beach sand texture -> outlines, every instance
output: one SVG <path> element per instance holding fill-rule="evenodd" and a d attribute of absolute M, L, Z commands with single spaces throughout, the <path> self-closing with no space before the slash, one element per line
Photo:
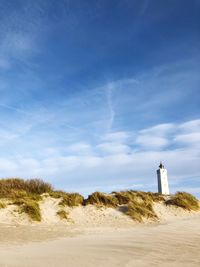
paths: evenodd
<path fill-rule="evenodd" d="M 4 223 L 0 227 L 0 266 L 9 267 L 33 267 L 37 266 L 48 267 L 93 267 L 136 266 L 200 266 L 200 213 L 186 213 L 181 209 L 167 208 L 161 204 L 156 204 L 155 209 L 161 217 L 160 222 L 154 222 L 141 224 L 131 223 L 127 217 L 110 209 L 101 210 L 90 206 L 86 208 L 78 207 L 71 211 L 71 223 L 56 222 L 52 210 L 49 214 L 54 218 L 51 224 L 46 212 L 46 219 L 43 223 L 35 224 L 17 224 L 13 223 L 9 224 Z M 45 205 L 46 209 L 51 204 L 49 199 Z"/>

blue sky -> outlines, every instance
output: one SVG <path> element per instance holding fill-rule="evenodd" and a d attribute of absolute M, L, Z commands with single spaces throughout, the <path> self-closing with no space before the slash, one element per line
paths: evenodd
<path fill-rule="evenodd" d="M 200 196 L 200 67 L 200 0 L 133 0 L 113 1 L 109 0 L 83 1 L 62 0 L 58 1 L 48 0 L 0 0 L 0 160 L 0 176 L 29 178 L 38 177 L 52 183 L 56 188 L 71 191 L 78 191 L 86 195 L 96 190 L 108 192 L 127 188 L 157 191 L 156 170 L 160 160 L 167 166 L 171 191 L 184 190 Z"/>

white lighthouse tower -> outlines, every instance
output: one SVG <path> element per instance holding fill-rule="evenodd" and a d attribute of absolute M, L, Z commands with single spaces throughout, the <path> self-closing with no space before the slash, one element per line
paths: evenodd
<path fill-rule="evenodd" d="M 157 171 L 158 189 L 158 193 L 165 195 L 169 195 L 169 188 L 168 183 L 167 170 L 165 169 L 163 164 L 161 163 L 160 162 L 159 169 Z"/>

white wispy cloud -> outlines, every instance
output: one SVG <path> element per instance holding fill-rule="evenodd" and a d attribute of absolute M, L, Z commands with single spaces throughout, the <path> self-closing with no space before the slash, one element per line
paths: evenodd
<path fill-rule="evenodd" d="M 200 143 L 200 132 L 195 132 L 197 133 L 180 134 L 176 136 L 175 135 L 174 141 L 179 143 L 189 145 L 193 145 L 199 147 Z"/>
<path fill-rule="evenodd" d="M 97 150 L 103 154 L 103 155 L 108 154 L 124 154 L 124 153 L 126 154 L 130 152 L 130 147 L 126 145 L 118 143 L 112 142 L 108 143 L 102 143 L 96 146 Z"/>
<path fill-rule="evenodd" d="M 200 120 L 198 119 L 196 120 L 194 120 L 180 124 L 178 127 L 179 130 L 180 128 L 180 131 L 185 132 L 183 133 L 192 132 L 199 132 L 200 130 Z"/>
<path fill-rule="evenodd" d="M 120 131 L 118 132 L 113 132 L 105 134 L 102 138 L 102 139 L 106 141 L 115 142 L 126 143 L 130 137 L 130 134 L 128 132 Z"/>
<path fill-rule="evenodd" d="M 146 134 L 154 136 L 154 135 L 159 136 L 164 136 L 169 134 L 169 133 L 174 131 L 175 125 L 171 123 L 164 123 L 166 124 L 161 124 L 145 129 L 141 130 L 140 133 L 142 134 Z"/>
<path fill-rule="evenodd" d="M 79 143 L 72 144 L 66 148 L 66 151 L 69 153 L 79 155 L 88 155 L 92 154 L 92 149 L 91 145 L 83 142 L 79 142 Z"/>
<path fill-rule="evenodd" d="M 56 147 L 51 148 L 54 153 L 47 153 L 40 159 L 33 157 L 13 156 L 7 159 L 2 159 L 0 162 L 1 175 L 5 177 L 11 176 L 30 177 L 42 177 L 51 182 L 57 187 L 61 186 L 66 189 L 70 186 L 70 190 L 78 190 L 82 185 L 84 189 L 89 184 L 92 190 L 104 187 L 107 190 L 116 190 L 121 187 L 125 188 L 128 186 L 134 188 L 138 185 L 141 190 L 157 190 L 156 185 L 156 169 L 161 159 L 164 162 L 169 171 L 169 181 L 172 193 L 178 188 L 182 181 L 189 184 L 191 177 L 199 177 L 200 173 L 199 160 L 200 162 L 199 147 L 193 144 L 200 141 L 198 140 L 200 132 L 193 135 L 193 126 L 199 122 L 189 121 L 184 123 L 174 124 L 169 124 L 171 127 L 156 125 L 150 128 L 151 129 L 161 129 L 161 136 L 166 136 L 164 140 L 158 134 L 153 136 L 148 128 L 139 130 L 137 133 L 132 133 L 132 143 L 128 143 L 126 138 L 131 136 L 131 132 L 118 132 L 107 135 L 107 142 L 103 142 L 101 137 L 96 144 L 80 142 L 72 144 L 64 149 L 60 155 L 55 153 Z M 148 139 L 144 142 L 138 142 L 139 137 L 141 137 L 141 133 L 150 134 Z M 174 147 L 165 148 L 166 142 L 175 142 L 179 143 L 179 148 Z M 180 138 L 180 129 L 187 132 L 187 136 Z M 192 189 L 188 185 L 188 191 L 196 193 Z M 137 145 L 137 150 L 132 149 L 133 145 Z M 173 140 L 171 140 L 171 132 L 173 132 Z M 58 147 L 57 151 L 61 151 Z M 187 129 L 184 128 L 187 124 Z"/>
<path fill-rule="evenodd" d="M 139 144 L 142 148 L 149 149 L 162 149 L 168 145 L 169 144 L 169 140 L 166 138 L 161 137 L 157 136 L 149 135 L 142 134 L 144 135 L 139 135 L 136 139 L 136 144 Z"/>

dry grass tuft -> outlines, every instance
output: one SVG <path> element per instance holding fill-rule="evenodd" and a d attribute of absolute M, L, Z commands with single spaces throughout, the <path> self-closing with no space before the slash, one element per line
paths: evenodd
<path fill-rule="evenodd" d="M 154 211 L 152 206 L 149 202 L 147 205 L 144 201 L 143 203 L 139 203 L 136 201 L 132 201 L 132 202 L 128 204 L 128 209 L 126 213 L 128 215 L 134 220 L 140 222 L 144 221 L 143 220 L 143 218 L 149 219 L 150 218 L 156 219 L 157 217 L 157 216 Z"/>
<path fill-rule="evenodd" d="M 88 196 L 88 199 L 85 200 L 85 204 L 87 205 L 90 204 L 100 206 L 113 207 L 117 207 L 118 203 L 119 203 L 117 199 L 114 195 L 102 193 L 100 192 L 96 192 Z"/>
<path fill-rule="evenodd" d="M 49 192 L 49 195 L 54 198 L 61 198 L 65 196 L 66 192 L 62 191 L 53 191 Z"/>
<path fill-rule="evenodd" d="M 20 206 L 20 211 L 25 213 L 34 221 L 41 221 L 41 216 L 39 204 L 35 201 L 31 200 L 25 200 L 27 201 L 22 201 L 18 203 Z M 15 202 L 14 204 L 16 204 Z"/>
<path fill-rule="evenodd" d="M 127 191 L 115 192 L 114 194 L 118 201 L 120 205 L 127 205 L 127 209 L 126 214 L 128 215 L 134 220 L 141 222 L 143 221 L 143 218 L 157 218 L 157 216 L 154 211 L 153 208 L 153 202 L 156 202 L 163 201 L 164 198 L 160 195 L 155 193 L 147 192 L 137 191 L 129 190 L 131 191 Z"/>
<path fill-rule="evenodd" d="M 114 192 L 114 195 L 117 199 L 119 204 L 122 205 L 128 204 L 130 202 L 134 200 L 135 200 L 136 196 L 134 192 L 132 191 L 121 191 L 119 192 Z"/>
<path fill-rule="evenodd" d="M 130 190 L 128 191 L 113 192 L 112 194 L 106 194 L 98 192 L 92 193 L 84 203 L 89 204 L 101 206 L 111 207 L 115 208 L 119 205 L 125 205 L 127 206 L 127 210 L 125 213 L 131 217 L 133 219 L 139 222 L 143 222 L 143 218 L 152 218 L 156 219 L 157 217 L 153 209 L 153 202 L 155 201 L 160 202 L 158 201 L 163 201 L 164 198 L 161 195 L 154 193 Z"/>
<path fill-rule="evenodd" d="M 61 209 L 58 211 L 57 210 L 57 215 L 61 218 L 59 219 L 63 219 L 61 220 L 65 219 L 67 220 L 68 219 L 68 215 L 69 215 L 65 210 Z"/>
<path fill-rule="evenodd" d="M 0 201 L 0 209 L 2 209 L 6 208 L 6 204 Z"/>
<path fill-rule="evenodd" d="M 61 191 L 53 191 L 49 193 L 50 196 L 54 198 L 62 198 L 62 199 L 59 204 L 61 206 L 67 206 L 72 207 L 76 206 L 83 205 L 84 200 L 83 196 L 78 193 L 68 193 Z"/>
<path fill-rule="evenodd" d="M 41 219 L 40 208 L 38 202 L 38 201 L 42 199 L 40 195 L 43 193 L 49 192 L 53 189 L 51 185 L 39 179 L 24 180 L 22 179 L 17 178 L 14 178 L 10 179 L 4 179 L 0 180 L 0 198 L 6 198 L 10 200 L 10 204 L 12 204 L 20 206 L 20 212 L 25 212 L 32 220 L 36 221 L 40 221 Z"/>
<path fill-rule="evenodd" d="M 148 194 L 150 198 L 151 198 L 153 202 L 161 202 L 165 201 L 165 198 L 162 194 L 158 193 L 147 192 L 146 194 Z"/>
<path fill-rule="evenodd" d="M 126 191 L 114 192 L 115 197 L 117 198 L 120 205 L 127 204 L 133 201 L 137 201 L 136 200 L 147 203 L 157 202 L 164 201 L 164 197 L 161 195 L 157 193 L 145 192 L 140 191 L 136 191 L 130 190 L 131 191 Z"/>
<path fill-rule="evenodd" d="M 199 210 L 200 206 L 199 207 L 199 202 L 197 198 L 190 194 L 185 192 L 177 192 L 171 199 L 166 201 L 166 205 L 174 205 L 178 207 L 180 207 L 186 210 L 191 211 L 195 211 Z"/>
<path fill-rule="evenodd" d="M 66 206 L 73 207 L 78 206 L 83 204 L 84 199 L 80 194 L 76 193 L 65 193 L 65 194 L 62 198 L 62 199 L 59 204 L 61 206 Z"/>

